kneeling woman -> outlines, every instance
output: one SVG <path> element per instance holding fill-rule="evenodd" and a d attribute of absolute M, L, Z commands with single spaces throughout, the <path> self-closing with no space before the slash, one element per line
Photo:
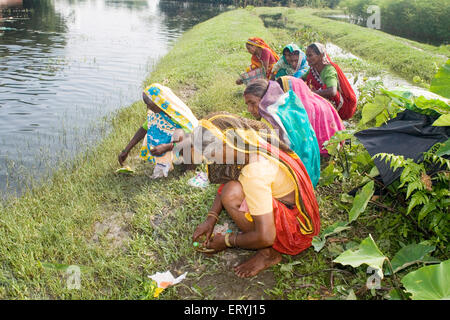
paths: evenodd
<path fill-rule="evenodd" d="M 348 80 L 340 68 L 336 63 L 332 62 L 326 52 L 324 45 L 318 43 L 314 43 L 309 45 L 306 51 L 307 60 L 310 67 L 309 72 L 303 75 L 302 77 L 313 92 L 327 99 L 333 104 L 342 120 L 350 119 L 355 114 L 357 103 L 357 99 L 353 89 Z"/>
<path fill-rule="evenodd" d="M 200 120 L 199 127 L 194 130 L 193 139 L 194 152 L 200 152 L 212 164 L 208 165 L 209 176 L 213 183 L 222 183 L 205 221 L 196 228 L 193 237 L 194 242 L 206 235 L 204 245 L 215 253 L 233 247 L 258 250 L 255 255 L 235 268 L 235 273 L 240 277 L 253 277 L 261 271 L 280 262 L 283 254 L 296 255 L 311 246 L 312 238 L 319 233 L 320 223 L 318 206 L 310 179 L 301 160 L 275 136 L 266 133 L 271 131 L 263 123 L 226 113 L 219 113 Z M 211 235 L 222 209 L 226 210 L 241 232 Z"/>
<path fill-rule="evenodd" d="M 176 143 L 181 142 L 186 132 L 189 133 L 197 126 L 198 121 L 189 108 L 174 94 L 170 88 L 154 83 L 147 87 L 143 93 L 143 100 L 147 107 L 147 121 L 138 129 L 133 137 L 122 152 L 118 155 L 118 160 L 121 166 L 127 158 L 129 153 L 134 146 L 144 139 L 143 145 L 140 152 L 140 157 L 146 161 L 155 164 L 155 166 L 152 178 L 167 177 L 168 173 L 172 168 L 172 163 L 174 159 L 174 155 L 172 151 Z"/>

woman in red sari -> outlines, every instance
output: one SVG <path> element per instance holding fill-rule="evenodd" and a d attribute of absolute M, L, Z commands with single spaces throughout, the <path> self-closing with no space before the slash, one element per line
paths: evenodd
<path fill-rule="evenodd" d="M 323 45 L 319 43 L 314 43 L 309 45 L 306 51 L 307 60 L 310 67 L 309 72 L 304 75 L 303 78 L 312 91 L 330 101 L 336 109 L 341 119 L 346 120 L 351 118 L 356 111 L 357 99 L 353 89 L 339 66 L 330 60 Z"/>
<path fill-rule="evenodd" d="M 202 236 L 206 237 L 202 245 L 214 254 L 230 247 L 235 247 L 258 250 L 255 255 L 235 268 L 236 275 L 240 277 L 252 277 L 267 268 L 280 262 L 283 254 L 296 255 L 311 246 L 312 238 L 319 233 L 320 221 L 318 206 L 310 179 L 302 162 L 293 152 L 279 141 L 263 123 L 243 118 L 227 113 L 218 113 L 201 120 L 199 126 L 193 133 L 194 152 L 200 152 L 209 162 L 208 175 L 211 182 L 221 184 L 215 199 L 205 221 L 196 228 L 193 237 L 193 241 L 199 241 Z M 213 235 L 214 225 L 219 219 L 220 213 L 224 208 L 239 228 L 240 232 Z"/>
<path fill-rule="evenodd" d="M 267 80 L 268 78 L 269 80 L 273 66 L 278 62 L 279 58 L 277 54 L 263 39 L 256 37 L 252 37 L 247 40 L 246 44 L 246 48 L 249 53 L 252 54 L 251 60 L 251 64 L 246 71 L 248 72 L 251 70 L 261 68 L 265 71 Z M 236 81 L 237 84 L 242 84 L 243 82 L 241 78 Z"/>

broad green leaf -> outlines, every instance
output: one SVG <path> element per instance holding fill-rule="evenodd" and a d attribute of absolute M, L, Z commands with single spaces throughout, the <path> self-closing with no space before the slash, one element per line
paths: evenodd
<path fill-rule="evenodd" d="M 383 110 L 383 112 L 379 114 L 376 118 L 375 126 L 378 127 L 384 124 L 390 119 L 388 114 L 386 110 Z"/>
<path fill-rule="evenodd" d="M 380 113 L 384 111 L 384 108 L 381 107 L 373 103 L 368 103 L 363 107 L 362 114 L 361 123 L 364 124 L 365 124 L 376 118 Z"/>
<path fill-rule="evenodd" d="M 436 155 L 439 156 L 450 155 L 450 139 L 449 139 L 437 150 Z"/>
<path fill-rule="evenodd" d="M 446 98 L 450 98 L 450 59 L 448 59 L 445 64 L 439 70 L 435 76 L 431 83 L 430 90 L 432 92 L 440 95 Z"/>
<path fill-rule="evenodd" d="M 407 267 L 416 263 L 422 262 L 427 255 L 435 250 L 435 246 L 420 244 L 411 244 L 404 247 L 398 251 L 392 260 L 391 263 L 394 274 L 395 273 Z"/>
<path fill-rule="evenodd" d="M 450 300 L 450 260 L 447 260 L 437 265 L 425 266 L 404 276 L 401 281 L 407 292 L 411 293 L 413 300 Z"/>
<path fill-rule="evenodd" d="M 314 237 L 312 241 L 312 245 L 313 245 L 315 251 L 318 252 L 322 249 L 326 242 L 326 237 L 330 236 L 331 235 L 336 234 L 345 230 L 350 229 L 346 222 L 344 222 L 338 221 L 324 229 L 319 236 Z"/>
<path fill-rule="evenodd" d="M 378 248 L 373 239 L 371 235 L 361 242 L 358 249 L 354 251 L 352 250 L 347 250 L 332 261 L 344 265 L 350 265 L 355 268 L 361 266 L 359 265 L 365 264 L 377 270 L 377 273 L 382 280 L 383 276 L 382 267 L 384 262 L 387 258 Z"/>
<path fill-rule="evenodd" d="M 374 192 L 374 181 L 369 181 L 355 197 L 353 204 L 353 206 L 349 213 L 349 223 L 357 219 L 360 214 L 366 209 L 368 203 L 372 196 Z"/>
<path fill-rule="evenodd" d="M 450 106 L 445 102 L 441 100 L 437 99 L 429 99 L 423 96 L 418 96 L 414 101 L 416 107 L 420 109 L 421 109 L 421 113 L 432 115 L 446 114 L 450 113 Z"/>
<path fill-rule="evenodd" d="M 319 236 L 315 236 L 312 241 L 311 243 L 314 248 L 315 251 L 318 252 L 323 248 L 326 242 L 326 238 L 323 238 Z"/>
<path fill-rule="evenodd" d="M 450 114 L 443 114 L 445 115 L 441 115 L 437 120 L 433 122 L 432 126 L 450 126 Z"/>

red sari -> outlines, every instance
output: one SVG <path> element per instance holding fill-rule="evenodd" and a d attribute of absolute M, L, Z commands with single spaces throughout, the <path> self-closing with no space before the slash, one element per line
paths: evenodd
<path fill-rule="evenodd" d="M 328 99 L 334 106 L 342 120 L 346 120 L 351 118 L 354 114 L 356 110 L 357 102 L 356 95 L 347 78 L 338 65 L 331 61 L 329 57 L 327 56 L 329 63 L 335 68 L 337 72 L 339 85 L 338 86 L 339 89 L 334 97 Z M 307 85 L 314 90 L 325 89 L 328 87 L 320 80 L 320 75 L 312 66 L 306 80 Z"/>

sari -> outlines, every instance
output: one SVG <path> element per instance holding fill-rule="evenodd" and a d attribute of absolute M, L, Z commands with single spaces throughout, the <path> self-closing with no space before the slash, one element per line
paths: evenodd
<path fill-rule="evenodd" d="M 292 43 L 287 45 L 283 48 L 283 53 L 287 49 L 292 53 L 298 51 L 299 53 L 299 59 L 296 67 L 294 68 L 288 63 L 284 54 L 281 59 L 276 63 L 272 69 L 272 73 L 276 74 L 275 79 L 284 76 L 293 76 L 297 78 L 301 78 L 309 70 L 309 66 L 305 54 L 297 45 Z"/>
<path fill-rule="evenodd" d="M 148 162 L 155 164 L 160 164 L 165 166 L 169 166 L 166 171 L 171 168 L 174 157 L 173 152 L 167 152 L 160 156 L 153 156 L 150 151 L 155 146 L 172 142 L 173 135 L 176 129 L 182 129 L 186 132 L 190 133 L 198 125 L 198 121 L 189 108 L 174 94 L 170 88 L 161 85 L 157 83 L 153 83 L 144 90 L 145 93 L 163 112 L 155 113 L 148 110 L 147 119 L 147 133 L 144 139 L 140 154 L 140 158 Z"/>
<path fill-rule="evenodd" d="M 321 156 L 322 155 L 327 155 L 328 151 L 323 147 L 323 143 L 329 140 L 333 136 L 336 131 L 345 130 L 345 127 L 335 108 L 331 104 L 328 100 L 315 93 L 310 90 L 303 80 L 288 76 L 281 78 L 282 88 L 286 93 L 290 90 L 294 91 L 296 95 L 300 98 L 307 113 L 310 122 L 315 132 L 319 146 Z"/>
<path fill-rule="evenodd" d="M 331 65 L 336 70 L 338 79 L 337 92 L 335 96 L 329 99 L 338 112 L 338 113 L 342 120 L 350 119 L 356 111 L 357 102 L 357 98 L 355 93 L 344 73 L 336 63 L 332 62 L 330 58 L 327 54 L 324 46 L 319 43 L 314 43 L 318 50 L 324 57 L 324 65 Z M 312 90 L 322 90 L 327 88 L 326 84 L 321 80 L 321 75 L 312 65 L 305 81 Z"/>
<path fill-rule="evenodd" d="M 265 70 L 266 76 L 268 78 L 269 78 L 272 71 L 273 66 L 276 64 L 279 59 L 279 57 L 277 53 L 262 39 L 257 37 L 253 37 L 248 39 L 246 43 L 263 49 L 264 50 L 268 50 L 268 52 L 272 57 L 272 63 L 269 62 L 268 70 Z M 254 69 L 263 68 L 263 66 L 262 62 L 260 58 L 254 54 L 253 54 L 251 58 L 251 63 L 250 67 L 248 67 L 246 71 L 249 72 L 249 71 Z"/>
<path fill-rule="evenodd" d="M 247 123 L 251 121 L 225 112 L 199 121 L 199 128 L 211 132 L 220 143 L 224 143 L 235 150 L 247 154 L 257 154 L 274 163 L 291 179 L 295 187 L 295 205 L 290 206 L 273 197 L 272 203 L 276 233 L 276 238 L 272 247 L 279 252 L 284 254 L 295 255 L 311 246 L 311 242 L 314 236 L 318 235 L 320 231 L 320 217 L 318 205 L 310 178 L 302 161 L 296 154 L 288 150 L 284 150 L 274 145 L 278 138 L 271 133 L 260 133 Z M 251 216 L 251 212 L 242 212 L 247 216 Z M 223 186 L 217 190 L 220 195 Z"/>
<path fill-rule="evenodd" d="M 259 113 L 278 133 L 281 140 L 291 148 L 298 156 L 302 161 L 311 179 L 313 186 L 317 185 L 320 175 L 320 153 L 318 141 L 314 130 L 309 119 L 308 114 L 302 102 L 292 89 L 284 92 L 276 81 L 269 81 L 269 86 L 259 105 Z"/>

